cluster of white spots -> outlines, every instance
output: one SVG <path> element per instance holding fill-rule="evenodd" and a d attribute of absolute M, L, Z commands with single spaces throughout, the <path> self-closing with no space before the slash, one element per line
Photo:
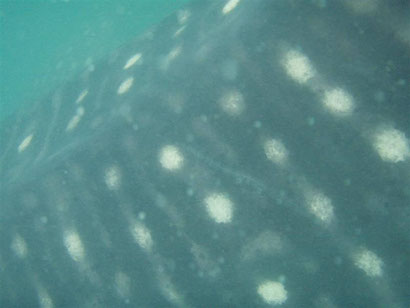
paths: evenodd
<path fill-rule="evenodd" d="M 85 252 L 83 244 L 79 235 L 76 231 L 73 230 L 69 230 L 64 233 L 64 243 L 67 250 L 72 259 L 77 262 L 83 261 L 85 256 Z"/>
<path fill-rule="evenodd" d="M 141 248 L 147 251 L 151 251 L 153 245 L 153 241 L 152 239 L 150 230 L 143 224 L 140 222 L 135 222 L 131 231 L 131 232 L 134 239 Z"/>
<path fill-rule="evenodd" d="M 170 171 L 174 171 L 178 170 L 182 168 L 184 162 L 184 158 L 179 148 L 173 145 L 166 145 L 160 150 L 159 157 L 159 161 L 162 167 Z"/>
<path fill-rule="evenodd" d="M 396 129 L 390 127 L 390 128 L 379 129 L 379 131 L 374 135 L 373 140 L 373 146 L 383 161 L 396 163 L 404 160 L 410 157 L 410 147 L 409 142 L 406 137 L 404 133 Z"/>
<path fill-rule="evenodd" d="M 31 134 L 29 135 L 23 139 L 23 140 L 19 145 L 17 149 L 19 153 L 23 152 L 30 144 L 33 138 L 33 134 Z"/>
<path fill-rule="evenodd" d="M 109 190 L 118 190 L 121 184 L 121 173 L 118 167 L 116 166 L 111 166 L 106 169 L 104 173 L 104 180 Z"/>
<path fill-rule="evenodd" d="M 119 296 L 125 300 L 126 300 L 130 297 L 131 291 L 131 281 L 128 275 L 120 271 L 121 272 L 116 272 L 115 276 L 115 280 L 114 282 L 116 291 Z"/>
<path fill-rule="evenodd" d="M 205 201 L 206 208 L 209 215 L 215 222 L 220 223 L 228 223 L 232 221 L 233 211 L 233 206 L 232 202 L 226 195 L 218 193 L 214 193 L 205 198 L 204 203 Z"/>
<path fill-rule="evenodd" d="M 269 281 L 265 281 L 258 286 L 257 291 L 257 292 L 267 304 L 274 305 L 280 305 L 284 303 L 287 299 L 288 295 L 287 296 L 287 292 L 282 283 L 275 281 L 267 280 Z"/>
<path fill-rule="evenodd" d="M 66 127 L 66 132 L 69 132 L 76 128 L 84 114 L 85 114 L 85 110 L 84 107 L 81 106 L 76 109 L 76 113 L 70 120 Z"/>
<path fill-rule="evenodd" d="M 265 154 L 268 159 L 276 164 L 281 165 L 282 165 L 287 161 L 288 157 L 288 152 L 282 142 L 276 139 L 270 139 L 266 141 L 265 140 L 264 147 L 263 145 Z"/>
<path fill-rule="evenodd" d="M 328 224 L 333 220 L 334 216 L 334 214 L 332 202 L 328 197 L 321 193 L 317 192 L 318 193 L 312 193 L 308 195 L 307 201 L 309 209 L 313 215 L 314 215 L 321 221 L 327 224 Z"/>
<path fill-rule="evenodd" d="M 219 103 L 223 111 L 232 116 L 237 116 L 241 114 L 245 108 L 244 98 L 243 96 L 239 91 L 235 90 L 231 90 L 226 92 L 225 92 L 219 100 Z"/>
<path fill-rule="evenodd" d="M 286 72 L 290 78 L 297 82 L 302 84 L 307 82 L 309 80 L 315 75 L 315 71 L 310 61 L 307 56 L 298 51 L 292 49 L 287 52 L 282 60 L 282 64 Z"/>
<path fill-rule="evenodd" d="M 123 81 L 120 85 L 117 90 L 117 94 L 120 95 L 121 95 L 127 92 L 131 87 L 133 83 L 134 79 L 133 77 L 129 77 Z"/>
<path fill-rule="evenodd" d="M 86 89 L 82 91 L 79 95 L 75 102 L 76 104 L 80 104 L 88 94 L 88 89 Z"/>
<path fill-rule="evenodd" d="M 127 60 L 126 64 L 124 65 L 123 69 L 126 70 L 133 66 L 137 63 L 141 63 L 142 57 L 142 53 L 137 53 L 135 54 Z"/>
<path fill-rule="evenodd" d="M 222 9 L 222 12 L 224 15 L 229 13 L 234 9 L 235 9 L 238 4 L 239 4 L 240 0 L 229 0 Z"/>
<path fill-rule="evenodd" d="M 353 111 L 354 105 L 352 97 L 345 91 L 339 88 L 334 88 L 336 89 L 326 90 L 323 96 L 322 102 L 324 106 L 327 110 L 335 115 L 346 116 L 350 115 Z"/>
<path fill-rule="evenodd" d="M 356 252 L 353 257 L 354 259 L 354 264 L 359 268 L 365 272 L 368 276 L 372 277 L 376 277 L 380 276 L 384 273 L 383 272 L 382 268 L 383 264 L 382 260 L 374 253 L 366 249 L 363 248 Z"/>
<path fill-rule="evenodd" d="M 18 234 L 16 235 L 15 235 L 12 241 L 11 248 L 17 257 L 21 258 L 21 259 L 26 257 L 27 255 L 27 245 L 24 239 Z"/>

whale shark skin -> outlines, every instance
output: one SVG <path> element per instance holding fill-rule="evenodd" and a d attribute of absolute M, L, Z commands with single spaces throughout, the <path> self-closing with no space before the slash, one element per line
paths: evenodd
<path fill-rule="evenodd" d="M 174 13 L 154 28 L 100 61 L 88 65 L 76 78 L 54 90 L 45 98 L 33 103 L 2 127 L 0 156 L 1 230 L 0 266 L 2 274 L 0 302 L 3 307 L 255 307 L 407 307 L 409 301 L 410 183 L 409 58 L 410 54 L 409 7 L 404 4 L 376 1 L 358 2 L 231 0 L 227 1 L 198 1 Z"/>

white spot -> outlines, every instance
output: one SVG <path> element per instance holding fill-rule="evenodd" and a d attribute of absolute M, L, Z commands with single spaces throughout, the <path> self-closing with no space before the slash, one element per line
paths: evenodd
<path fill-rule="evenodd" d="M 274 139 L 269 139 L 271 140 L 267 140 L 264 144 L 264 151 L 267 158 L 276 164 L 281 165 L 282 165 L 287 161 L 288 157 L 288 152 L 287 150 L 281 141 Z"/>
<path fill-rule="evenodd" d="M 224 15 L 229 13 L 234 9 L 235 9 L 238 4 L 239 4 L 240 0 L 229 0 L 225 5 L 222 10 L 222 12 Z"/>
<path fill-rule="evenodd" d="M 170 302 L 170 306 L 175 307 L 185 307 L 189 306 L 185 303 L 184 304 L 183 296 L 179 293 L 168 274 L 161 267 L 157 269 L 156 274 L 156 278 L 158 282 L 159 289 L 161 293 L 165 298 L 166 300 Z"/>
<path fill-rule="evenodd" d="M 349 8 L 358 14 L 371 14 L 375 13 L 380 5 L 380 0 L 359 0 L 361 1 L 353 0 L 345 0 L 343 3 Z"/>
<path fill-rule="evenodd" d="M 178 29 L 175 31 L 173 36 L 176 37 L 177 37 L 185 30 L 186 26 L 184 26 L 186 25 L 182 26 Z"/>
<path fill-rule="evenodd" d="M 354 264 L 359 268 L 364 271 L 367 275 L 371 277 L 375 277 L 382 276 L 383 271 L 382 270 L 383 263 L 381 259 L 374 253 L 366 249 L 360 249 L 359 251 L 355 253 L 353 257 L 354 259 Z"/>
<path fill-rule="evenodd" d="M 408 46 L 406 47 L 409 48 L 410 48 L 410 22 L 406 22 L 408 23 L 404 23 L 398 27 L 396 32 L 395 35 L 401 42 Z M 405 86 L 409 81 L 406 82 L 406 79 L 399 79 L 398 84 L 400 86 Z"/>
<path fill-rule="evenodd" d="M 336 115 L 347 116 L 351 114 L 354 108 L 353 98 L 345 91 L 339 88 L 334 89 L 325 91 L 322 101 L 323 105 L 328 109 L 328 111 Z"/>
<path fill-rule="evenodd" d="M 257 291 L 258 293 L 266 303 L 273 305 L 280 305 L 284 303 L 287 299 L 287 292 L 284 287 L 282 283 L 275 281 L 271 281 L 267 280 L 269 281 L 265 281 L 259 285 Z"/>
<path fill-rule="evenodd" d="M 83 260 L 85 256 L 85 253 L 83 245 L 81 240 L 77 232 L 72 230 L 70 231 L 66 231 L 64 235 L 64 243 L 67 250 L 71 257 L 74 261 L 78 262 Z"/>
<path fill-rule="evenodd" d="M 127 92 L 131 87 L 133 83 L 134 79 L 133 77 L 130 77 L 128 78 L 122 82 L 118 88 L 117 92 L 120 96 L 121 95 Z"/>
<path fill-rule="evenodd" d="M 245 108 L 245 105 L 243 96 L 239 91 L 235 90 L 225 92 L 219 100 L 219 103 L 223 111 L 232 116 L 237 116 L 241 114 Z"/>
<path fill-rule="evenodd" d="M 184 106 L 186 102 L 186 97 L 185 97 L 180 93 L 168 93 L 166 101 L 167 104 L 173 112 L 177 114 L 181 114 L 184 108 Z"/>
<path fill-rule="evenodd" d="M 115 283 L 114 281 L 116 291 L 119 296 L 125 300 L 129 299 L 129 298 L 131 294 L 131 280 L 128 275 L 122 272 L 117 272 L 115 275 Z"/>
<path fill-rule="evenodd" d="M 171 61 L 175 59 L 181 52 L 182 50 L 181 46 L 178 46 L 176 47 L 170 51 L 167 57 L 168 60 Z"/>
<path fill-rule="evenodd" d="M 237 78 L 238 74 L 238 70 L 239 70 L 237 61 L 233 59 L 228 59 L 224 61 L 220 66 L 221 73 L 223 78 L 228 81 L 233 81 Z"/>
<path fill-rule="evenodd" d="M 75 102 L 76 104 L 80 104 L 88 94 L 88 89 L 86 89 L 82 91 L 78 97 Z"/>
<path fill-rule="evenodd" d="M 132 235 L 139 246 L 143 249 L 149 251 L 151 250 L 153 245 L 153 241 L 151 235 L 150 230 L 141 223 L 137 222 L 136 222 L 133 227 L 132 231 Z"/>
<path fill-rule="evenodd" d="M 298 51 L 294 50 L 289 50 L 285 55 L 282 61 L 282 65 L 284 66 L 285 70 L 289 77 L 290 77 L 295 81 L 302 84 L 307 82 L 309 80 L 315 75 L 315 71 L 309 60 L 307 56 Z"/>
<path fill-rule="evenodd" d="M 406 138 L 405 134 L 397 129 L 391 128 L 384 128 L 386 129 L 381 129 L 374 135 L 373 140 L 373 146 L 383 161 L 391 162 L 395 163 L 406 160 L 410 156 L 410 147 L 409 142 Z"/>
<path fill-rule="evenodd" d="M 66 132 L 70 132 L 71 131 L 75 128 L 76 128 L 85 112 L 85 110 L 82 106 L 77 108 L 76 113 L 70 120 L 66 127 Z"/>
<path fill-rule="evenodd" d="M 136 64 L 136 63 L 141 61 L 142 55 L 142 53 L 137 53 L 130 58 L 129 58 L 123 68 L 125 70 L 129 69 L 131 67 Z"/>
<path fill-rule="evenodd" d="M 121 184 L 121 173 L 118 167 L 116 166 L 111 166 L 105 170 L 104 179 L 107 186 L 109 190 L 118 190 Z"/>
<path fill-rule="evenodd" d="M 30 144 L 32 140 L 33 136 L 33 134 L 28 135 L 23 141 L 22 141 L 18 147 L 18 152 L 20 153 L 24 151 Z"/>
<path fill-rule="evenodd" d="M 204 201 L 206 206 L 207 211 L 209 215 L 215 222 L 220 223 L 228 223 L 232 221 L 233 211 L 233 205 L 230 199 L 226 196 L 222 194 L 215 193 L 208 196 Z"/>
<path fill-rule="evenodd" d="M 165 71 L 167 70 L 172 61 L 173 61 L 180 55 L 182 51 L 182 47 L 180 46 L 175 46 L 160 62 L 160 68 Z"/>
<path fill-rule="evenodd" d="M 27 245 L 24 239 L 18 234 L 13 238 L 13 240 L 11 246 L 12 251 L 21 259 L 26 257 L 27 255 Z"/>
<path fill-rule="evenodd" d="M 142 211 L 143 212 L 139 212 L 138 215 L 138 219 L 142 221 L 145 220 L 146 216 L 146 213 Z"/>
<path fill-rule="evenodd" d="M 311 212 L 313 214 L 321 221 L 327 224 L 328 224 L 333 220 L 334 216 L 333 206 L 331 201 L 328 197 L 321 193 L 311 193 L 308 197 L 307 204 L 308 202 L 309 209 Z"/>
<path fill-rule="evenodd" d="M 280 253 L 283 249 L 283 241 L 279 235 L 268 230 L 261 233 L 255 238 L 248 241 L 244 245 L 241 250 L 241 259 L 245 261 L 253 261 L 258 258 L 263 258 L 267 256 L 272 256 Z"/>
<path fill-rule="evenodd" d="M 37 285 L 36 287 L 38 295 L 39 303 L 39 307 L 44 308 L 51 308 L 55 307 L 55 304 L 54 304 L 52 299 L 46 290 L 41 286 Z"/>
<path fill-rule="evenodd" d="M 183 167 L 184 158 L 180 151 L 176 146 L 172 145 L 166 145 L 160 150 L 159 159 L 161 166 L 166 169 L 170 171 L 174 171 L 179 169 Z"/>
<path fill-rule="evenodd" d="M 220 275 L 221 270 L 219 264 L 214 261 L 216 261 L 209 253 L 206 247 L 198 244 L 193 241 L 191 246 L 190 251 L 194 258 L 198 271 L 199 278 L 206 276 L 215 278 Z"/>
<path fill-rule="evenodd" d="M 177 14 L 178 23 L 181 25 L 185 24 L 188 20 L 191 14 L 190 11 L 186 10 L 179 10 Z"/>
<path fill-rule="evenodd" d="M 95 70 L 95 66 L 93 62 L 94 61 L 93 59 L 89 57 L 90 58 L 87 58 L 85 63 L 87 72 L 91 73 L 92 72 Z"/>
<path fill-rule="evenodd" d="M 78 109 L 77 107 L 76 113 L 77 115 L 82 116 L 85 114 L 85 111 L 84 107 L 79 107 Z"/>
<path fill-rule="evenodd" d="M 70 120 L 65 130 L 66 130 L 66 132 L 72 131 L 78 124 L 80 122 L 81 118 L 79 115 L 74 115 Z"/>

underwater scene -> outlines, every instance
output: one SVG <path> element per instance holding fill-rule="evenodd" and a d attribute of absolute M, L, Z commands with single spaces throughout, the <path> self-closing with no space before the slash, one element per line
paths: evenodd
<path fill-rule="evenodd" d="M 114 44 L 99 41 L 97 33 L 84 36 L 85 52 L 73 47 L 72 59 L 48 63 L 55 73 L 39 68 L 35 73 L 43 76 L 26 81 L 24 96 L 10 88 L 3 106 L 20 100 L 19 106 L 8 107 L 0 127 L 0 307 L 261 307 L 373 307 L 406 308 L 410 302 L 410 3 L 398 0 L 308 0 L 205 0 L 170 2 L 149 24 L 128 27 L 141 27 Z M 114 5 L 121 14 L 133 18 L 123 7 Z M 115 33 L 113 24 L 108 19 L 104 27 Z"/>

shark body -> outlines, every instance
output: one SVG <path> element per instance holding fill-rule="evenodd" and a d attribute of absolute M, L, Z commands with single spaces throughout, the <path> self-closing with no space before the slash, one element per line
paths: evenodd
<path fill-rule="evenodd" d="M 262 307 L 274 305 L 293 307 L 407 307 L 409 299 L 410 185 L 409 65 L 410 48 L 403 28 L 379 18 L 401 14 L 380 1 L 361 8 L 350 1 L 332 3 L 296 1 L 231 0 L 227 1 L 200 1 L 176 12 L 150 31 L 100 62 L 91 64 L 73 81 L 63 85 L 16 117 L 2 129 L 0 161 L 1 183 L 1 238 L 0 267 L 2 271 L 1 306 L 78 307 Z"/>

